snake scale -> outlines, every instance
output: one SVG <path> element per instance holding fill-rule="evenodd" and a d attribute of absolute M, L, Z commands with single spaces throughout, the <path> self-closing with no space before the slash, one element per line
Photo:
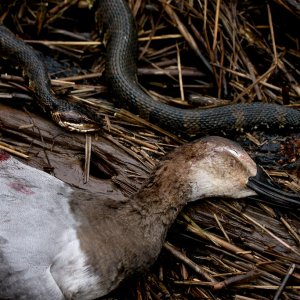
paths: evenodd
<path fill-rule="evenodd" d="M 106 72 L 107 85 L 112 96 L 128 109 L 153 123 L 173 131 L 194 135 L 205 133 L 222 132 L 244 129 L 253 129 L 257 127 L 272 128 L 272 127 L 298 129 L 300 124 L 300 111 L 280 105 L 263 103 L 237 104 L 207 109 L 181 109 L 157 101 L 148 96 L 138 84 L 136 60 L 137 50 L 137 36 L 135 23 L 127 3 L 122 0 L 98 0 L 97 3 L 109 36 L 107 47 Z M 29 78 L 30 86 L 37 98 L 41 106 L 50 112 L 55 122 L 68 129 L 85 132 L 95 130 L 97 125 L 92 121 L 96 118 L 79 107 L 75 107 L 67 102 L 55 98 L 50 91 L 50 85 L 46 69 L 42 61 L 32 48 L 14 36 L 5 26 L 0 25 L 0 53 L 17 60 Z"/>

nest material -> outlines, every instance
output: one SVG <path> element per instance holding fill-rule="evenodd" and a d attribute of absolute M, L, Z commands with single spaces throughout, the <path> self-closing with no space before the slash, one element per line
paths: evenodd
<path fill-rule="evenodd" d="M 44 53 L 56 94 L 96 110 L 103 116 L 105 127 L 101 133 L 90 138 L 64 132 L 47 120 L 36 115 L 36 109 L 26 82 L 20 77 L 21 73 L 3 61 L 0 85 L 2 102 L 1 109 L 1 147 L 25 159 L 31 158 L 28 163 L 54 174 L 66 182 L 95 191 L 106 190 L 118 197 L 128 196 L 138 188 L 159 159 L 173 148 L 185 142 L 182 138 L 164 131 L 111 103 L 105 88 L 104 72 L 105 50 L 94 21 L 95 11 L 88 9 L 88 2 L 75 0 L 63 1 L 54 0 L 50 2 L 32 1 L 27 5 L 20 1 L 0 4 L 0 19 L 8 26 L 34 46 Z M 140 81 L 158 100 L 188 108 L 197 105 L 211 106 L 237 102 L 266 101 L 299 106 L 299 6 L 296 1 L 276 1 L 267 3 L 259 1 L 154 1 L 129 0 L 129 3 L 136 18 L 139 31 L 139 69 Z M 113 294 L 111 299 L 300 299 L 300 221 L 297 212 L 268 207 L 253 200 L 231 201 L 216 199 L 188 206 L 173 226 L 159 260 L 149 273 Z M 297 134 L 283 136 L 248 133 L 238 139 L 281 185 L 299 192 L 299 172 L 300 140 Z M 84 159 L 84 152 L 91 153 Z M 92 150 L 88 150 L 91 142 Z"/>

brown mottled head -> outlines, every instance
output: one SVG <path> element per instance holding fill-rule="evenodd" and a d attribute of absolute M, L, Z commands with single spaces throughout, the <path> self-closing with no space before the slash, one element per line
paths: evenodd
<path fill-rule="evenodd" d="M 170 154 L 162 161 L 154 175 L 152 181 L 159 183 L 165 187 L 169 187 L 170 193 L 173 192 L 172 187 L 177 186 L 177 191 L 182 190 L 186 198 L 185 202 L 193 201 L 198 199 L 210 197 L 222 197 L 239 198 L 257 195 L 261 195 L 267 198 L 266 201 L 275 204 L 300 206 L 300 198 L 298 194 L 285 192 L 281 191 L 280 187 L 274 185 L 271 181 L 256 164 L 242 147 L 233 141 L 220 137 L 214 136 L 210 136 L 180 147 Z M 172 186 L 168 183 L 172 181 Z"/>
<path fill-rule="evenodd" d="M 170 181 L 170 177 L 176 182 L 183 182 L 187 183 L 189 192 L 187 202 L 206 197 L 213 197 L 218 196 L 236 198 L 244 197 L 257 194 L 247 186 L 249 177 L 255 176 L 257 172 L 257 167 L 255 163 L 246 152 L 239 145 L 234 142 L 224 138 L 215 136 L 211 136 L 180 147 L 170 154 L 166 159 L 161 162 L 161 165 L 154 176 L 165 177 L 165 181 Z"/>

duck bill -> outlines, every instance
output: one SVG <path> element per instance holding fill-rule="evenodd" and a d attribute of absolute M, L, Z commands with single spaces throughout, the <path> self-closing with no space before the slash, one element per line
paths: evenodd
<path fill-rule="evenodd" d="M 279 186 L 276 185 L 266 174 L 258 165 L 257 173 L 254 177 L 249 177 L 248 181 L 247 186 L 256 192 L 260 197 L 262 201 L 272 205 L 278 206 L 285 207 L 289 209 L 291 208 L 295 208 L 300 210 L 300 194 L 291 192 L 282 191 Z"/>

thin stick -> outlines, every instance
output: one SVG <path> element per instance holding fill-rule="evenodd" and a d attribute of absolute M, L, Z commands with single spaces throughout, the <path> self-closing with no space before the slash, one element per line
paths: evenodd
<path fill-rule="evenodd" d="M 84 183 L 86 184 L 89 180 L 90 169 L 90 165 L 91 157 L 92 139 L 90 134 L 86 134 L 85 152 L 85 157 L 84 174 Z"/>

